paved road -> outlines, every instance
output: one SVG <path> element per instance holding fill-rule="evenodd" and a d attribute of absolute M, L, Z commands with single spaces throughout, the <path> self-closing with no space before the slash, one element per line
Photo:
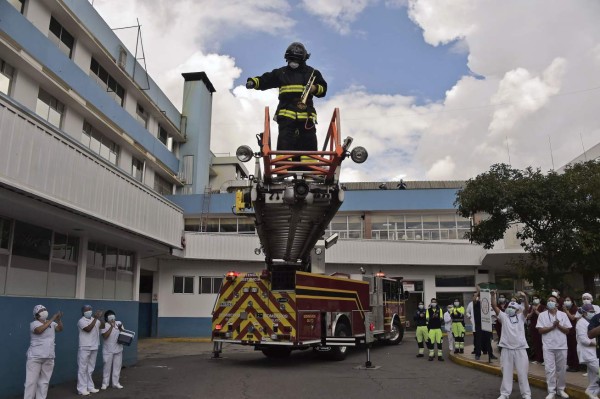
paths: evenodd
<path fill-rule="evenodd" d="M 448 360 L 428 362 L 426 358 L 415 358 L 416 344 L 411 340 L 397 346 L 377 346 L 370 352 L 373 365 L 382 367 L 375 370 L 360 370 L 366 359 L 366 352 L 357 350 L 350 353 L 345 361 L 339 362 L 325 361 L 316 357 L 310 350 L 293 353 L 287 360 L 276 360 L 265 358 L 262 353 L 238 346 L 225 346 L 222 360 L 211 359 L 211 343 L 171 343 L 173 357 L 164 349 L 147 352 L 136 366 L 122 370 L 121 382 L 126 388 L 122 390 L 110 389 L 90 396 L 95 399 L 144 398 L 239 398 L 247 399 L 354 398 L 378 399 L 403 398 L 415 399 L 450 398 L 496 399 L 499 395 L 500 378 L 495 376 L 454 364 Z M 47 398 L 77 398 L 74 382 L 52 387 Z M 546 393 L 534 387 L 533 398 L 544 398 Z M 517 385 L 511 399 L 520 398 Z M 94 376 L 99 388 L 99 376 Z"/>

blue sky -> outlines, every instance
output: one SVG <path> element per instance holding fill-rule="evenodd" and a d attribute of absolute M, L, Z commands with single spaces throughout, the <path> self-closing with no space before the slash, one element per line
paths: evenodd
<path fill-rule="evenodd" d="M 217 90 L 213 97 L 211 150 L 216 153 L 233 153 L 240 144 L 254 144 L 254 135 L 262 130 L 264 106 L 277 107 L 277 90 L 262 92 L 244 89 L 245 79 L 284 65 L 283 54 L 290 41 L 303 41 L 312 55 L 308 63 L 322 71 L 329 84 L 328 96 L 315 102 L 319 113 L 318 138 L 322 143 L 333 108 L 340 108 L 342 119 L 342 136 L 353 136 L 355 145 L 366 146 L 371 157 L 363 165 L 344 163 L 341 181 L 374 181 L 467 179 L 485 171 L 494 163 L 509 162 L 516 168 L 539 167 L 544 171 L 562 166 L 600 142 L 600 124 L 596 115 L 600 105 L 600 2 L 596 0 L 568 2 L 561 0 L 452 0 L 192 0 L 94 0 L 94 6 L 111 27 L 130 26 L 140 19 L 149 72 L 177 107 L 181 104 L 183 82 L 180 73 L 205 71 Z M 131 50 L 136 44 L 121 30 L 118 34 Z"/>

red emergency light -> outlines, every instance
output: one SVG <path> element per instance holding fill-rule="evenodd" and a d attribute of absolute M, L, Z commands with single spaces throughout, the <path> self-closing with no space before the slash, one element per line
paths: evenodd
<path fill-rule="evenodd" d="M 239 273 L 234 271 L 230 271 L 226 273 L 226 280 L 231 281 L 233 281 L 239 274 Z"/>
<path fill-rule="evenodd" d="M 376 273 L 376 277 L 385 277 L 385 273 L 381 271 L 380 271 Z"/>
<path fill-rule="evenodd" d="M 216 324 L 215 326 L 215 330 L 219 331 L 220 330 L 222 329 L 222 325 L 220 324 Z"/>

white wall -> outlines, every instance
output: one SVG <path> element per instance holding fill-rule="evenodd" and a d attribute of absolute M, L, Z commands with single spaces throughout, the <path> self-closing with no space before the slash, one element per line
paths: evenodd
<path fill-rule="evenodd" d="M 28 0 L 26 8 L 26 15 L 27 19 L 43 33 L 47 35 L 49 28 L 51 14 L 41 0 Z"/>

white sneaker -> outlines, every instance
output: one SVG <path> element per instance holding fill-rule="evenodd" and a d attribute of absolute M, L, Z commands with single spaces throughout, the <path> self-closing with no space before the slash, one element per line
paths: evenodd
<path fill-rule="evenodd" d="M 85 396 L 91 395 L 90 394 L 90 392 L 86 391 L 81 391 L 83 392 L 78 392 L 78 395 Z"/>
<path fill-rule="evenodd" d="M 103 390 L 105 390 L 109 387 L 106 385 L 102 385 L 100 389 Z"/>
<path fill-rule="evenodd" d="M 563 390 L 557 390 L 558 397 L 559 395 L 560 397 L 565 399 L 569 398 L 569 395 Z"/>
<path fill-rule="evenodd" d="M 599 398 L 596 393 L 595 393 L 592 391 L 586 389 L 585 393 L 589 398 L 590 399 L 599 399 Z"/>
<path fill-rule="evenodd" d="M 99 392 L 99 390 L 95 388 L 92 388 L 88 390 L 90 394 L 91 393 L 95 393 Z"/>
<path fill-rule="evenodd" d="M 115 388 L 118 389 L 122 389 L 124 388 L 121 384 L 117 384 L 112 386 Z"/>
<path fill-rule="evenodd" d="M 545 399 L 555 399 L 555 394 L 553 393 L 549 393 L 546 397 Z"/>
<path fill-rule="evenodd" d="M 508 399 L 508 397 L 504 395 L 501 395 L 497 398 L 500 399 Z"/>

